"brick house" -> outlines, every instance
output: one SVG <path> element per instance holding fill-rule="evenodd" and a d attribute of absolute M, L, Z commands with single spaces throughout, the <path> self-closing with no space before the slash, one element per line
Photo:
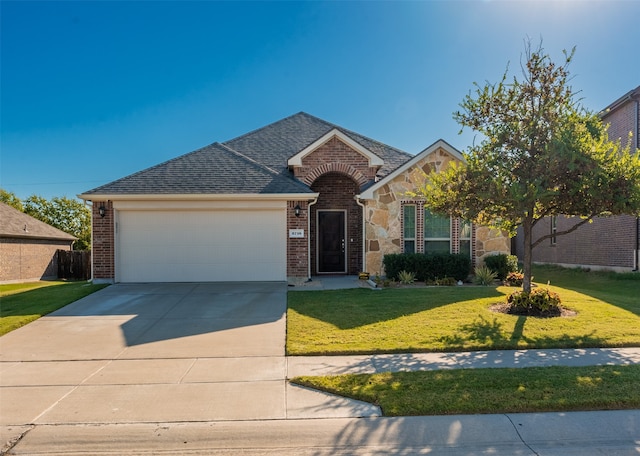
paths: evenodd
<path fill-rule="evenodd" d="M 438 141 L 415 156 L 305 113 L 299 113 L 223 143 L 216 143 L 84 193 L 79 197 L 93 202 L 93 280 L 113 282 L 180 282 L 257 280 L 293 282 L 324 274 L 384 273 L 382 260 L 385 253 L 445 251 L 466 253 L 476 261 L 488 254 L 509 251 L 509 240 L 503 233 L 432 215 L 421 203 L 404 196 L 423 178 L 423 172 L 442 169 L 451 161 L 464 159 L 460 153 L 444 141 Z"/>
<path fill-rule="evenodd" d="M 609 217 L 595 217 L 592 223 L 584 225 L 572 233 L 552 238 L 533 249 L 533 261 L 537 263 L 557 264 L 568 267 L 585 267 L 593 269 L 607 269 L 621 271 L 637 271 L 640 257 L 640 218 L 628 215 Z M 620 139 L 626 145 L 631 131 L 632 135 L 630 146 L 632 154 L 640 151 L 640 86 L 618 99 L 601 111 L 600 115 L 604 123 L 609 125 L 608 136 L 614 140 Z M 533 234 L 534 240 L 542 235 L 570 228 L 578 221 L 574 217 L 559 216 L 544 218 L 534 229 Z M 514 246 L 519 259 L 523 258 L 522 236 L 518 235 Z"/>
<path fill-rule="evenodd" d="M 45 279 L 53 279 L 58 278 L 57 250 L 71 250 L 75 237 L 36 219 L 0 201 L 0 283 L 6 283 L 35 281 Z"/>

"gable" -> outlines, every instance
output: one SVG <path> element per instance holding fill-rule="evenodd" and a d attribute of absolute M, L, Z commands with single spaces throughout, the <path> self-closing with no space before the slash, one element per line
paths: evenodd
<path fill-rule="evenodd" d="M 321 137 L 292 157 L 288 161 L 288 166 L 290 167 L 303 166 L 304 159 L 329 142 L 336 139 L 347 146 L 351 150 L 356 152 L 362 156 L 366 161 L 369 167 L 380 167 L 385 163 L 382 159 L 337 129 L 333 129 Z M 336 157 L 336 160 L 340 159 L 342 157 Z"/>
<path fill-rule="evenodd" d="M 456 161 L 465 162 L 464 156 L 456 149 L 443 140 L 438 140 L 388 175 L 373 185 L 368 188 L 359 195 L 359 199 L 375 199 L 380 190 L 388 189 L 392 182 L 395 193 L 401 193 L 414 190 L 424 178 L 424 173 L 428 173 L 432 171 L 438 171 L 452 161 Z"/>

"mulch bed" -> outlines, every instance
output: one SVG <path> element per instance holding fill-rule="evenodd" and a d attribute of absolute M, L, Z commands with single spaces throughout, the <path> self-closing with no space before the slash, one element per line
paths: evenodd
<path fill-rule="evenodd" d="M 565 317 L 572 317 L 577 315 L 577 312 L 573 310 L 565 308 L 561 306 L 557 309 L 547 312 L 529 313 L 520 309 L 513 309 L 509 303 L 504 302 L 495 304 L 489 307 L 490 311 L 494 312 L 520 316 L 526 316 L 542 318 Z"/>

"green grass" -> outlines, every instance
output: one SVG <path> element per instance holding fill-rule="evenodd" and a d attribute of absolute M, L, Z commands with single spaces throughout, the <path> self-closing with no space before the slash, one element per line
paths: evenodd
<path fill-rule="evenodd" d="M 507 369 L 467 369 L 438 371 L 345 375 L 326 377 L 299 377 L 291 381 L 302 385 L 379 405 L 385 416 L 504 413 L 593 410 L 640 409 L 640 365 L 623 366 L 556 367 Z"/>
<path fill-rule="evenodd" d="M 86 282 L 72 282 L 55 281 L 51 282 L 41 282 L 17 284 L 0 285 L 0 335 L 5 334 L 60 308 L 107 286 L 106 284 L 97 285 Z"/>
<path fill-rule="evenodd" d="M 544 285 L 551 280 L 550 288 L 560 294 L 563 306 L 577 312 L 574 317 L 540 318 L 509 315 L 490 311 L 489 306 L 504 301 L 505 297 L 516 289 L 505 287 L 451 287 L 388 289 L 377 291 L 364 289 L 288 292 L 287 337 L 287 353 L 292 355 L 351 354 L 482 350 L 497 349 L 605 347 L 640 346 L 640 274 L 615 275 L 611 274 L 536 267 L 534 271 L 535 281 Z"/>

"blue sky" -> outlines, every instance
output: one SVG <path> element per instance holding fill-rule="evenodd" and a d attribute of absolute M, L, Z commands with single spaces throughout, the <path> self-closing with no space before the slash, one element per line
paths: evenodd
<path fill-rule="evenodd" d="M 467 130 L 461 135 L 452 115 L 475 82 L 497 82 L 510 61 L 510 74 L 520 76 L 520 61 L 527 36 L 537 45 L 542 38 L 545 50 L 560 63 L 563 49 L 578 48 L 570 69 L 585 108 L 598 111 L 640 84 L 640 60 L 638 56 L 640 0 L 542 1 L 454 1 L 258 2 L 126 2 L 63 2 L 1 1 L 1 90 L 0 186 L 24 199 L 32 194 L 69 197 L 216 141 L 222 142 L 303 110 L 308 113 L 415 154 L 441 137 L 462 151 L 473 142 L 473 133 Z"/>

